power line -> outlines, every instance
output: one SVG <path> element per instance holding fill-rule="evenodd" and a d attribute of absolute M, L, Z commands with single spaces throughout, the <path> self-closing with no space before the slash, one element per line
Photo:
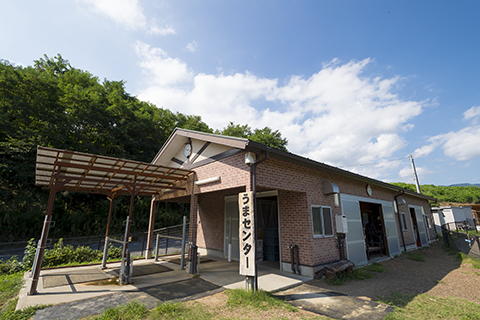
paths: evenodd
<path fill-rule="evenodd" d="M 402 157 L 404 158 L 400 158 L 388 160 L 383 160 L 381 161 L 364 164 L 351 165 L 345 166 L 339 166 L 339 168 L 346 168 L 353 167 L 368 166 L 375 165 L 388 162 L 392 162 L 402 160 L 409 159 L 409 157 Z"/>

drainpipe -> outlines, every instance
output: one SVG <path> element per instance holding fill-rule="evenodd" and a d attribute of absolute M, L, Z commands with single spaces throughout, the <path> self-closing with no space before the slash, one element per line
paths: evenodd
<path fill-rule="evenodd" d="M 405 194 L 405 192 L 406 191 L 402 190 L 402 193 L 398 195 L 394 196 L 394 200 L 396 204 L 397 210 L 397 214 L 400 225 L 401 226 L 401 220 L 399 206 L 397 198 Z M 405 253 L 407 251 L 405 242 L 403 233 L 403 229 L 401 227 L 400 233 L 401 233 L 402 241 L 404 248 Z"/>
<path fill-rule="evenodd" d="M 294 274 L 296 274 L 296 271 L 294 263 L 294 245 L 290 244 L 288 246 L 289 250 L 290 248 L 291 262 L 291 269 Z"/>
<path fill-rule="evenodd" d="M 266 156 L 260 160 L 252 164 L 252 187 L 254 207 L 255 219 L 254 217 L 255 222 L 254 235 L 255 242 L 255 246 L 256 246 L 258 242 L 257 239 L 257 216 L 258 216 L 257 212 L 256 191 L 256 166 L 264 161 L 268 159 L 269 155 L 268 151 L 266 151 Z M 254 254 L 255 268 L 254 287 L 254 291 L 255 293 L 258 289 L 258 273 L 256 265 L 257 261 L 257 251 L 255 247 L 255 250 Z"/>

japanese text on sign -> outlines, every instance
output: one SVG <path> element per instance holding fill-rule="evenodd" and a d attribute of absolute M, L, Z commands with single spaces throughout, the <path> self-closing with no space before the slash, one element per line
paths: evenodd
<path fill-rule="evenodd" d="M 239 215 L 240 220 L 239 227 L 240 255 L 240 275 L 251 276 L 255 276 L 255 243 L 254 234 L 255 226 L 254 215 L 253 192 L 244 192 L 239 194 Z"/>

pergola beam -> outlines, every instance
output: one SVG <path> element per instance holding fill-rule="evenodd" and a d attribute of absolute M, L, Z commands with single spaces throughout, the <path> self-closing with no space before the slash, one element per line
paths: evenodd
<path fill-rule="evenodd" d="M 133 214 L 133 207 L 135 196 L 155 196 L 164 189 L 187 190 L 175 185 L 180 182 L 186 181 L 193 171 L 183 169 L 166 167 L 137 161 L 126 160 L 71 151 L 37 146 L 36 175 L 36 185 L 50 189 L 50 193 L 41 237 L 37 252 L 35 264 L 32 271 L 32 282 L 29 294 L 35 294 L 38 281 L 51 219 L 54 201 L 57 192 L 64 189 L 74 192 L 82 192 L 104 194 L 110 197 L 110 204 L 106 235 L 108 237 L 113 207 L 113 201 L 117 196 L 130 194 L 131 198 L 129 212 L 129 224 L 126 231 L 126 245 L 123 253 L 124 257 L 128 246 L 128 239 L 130 232 L 130 224 Z"/>

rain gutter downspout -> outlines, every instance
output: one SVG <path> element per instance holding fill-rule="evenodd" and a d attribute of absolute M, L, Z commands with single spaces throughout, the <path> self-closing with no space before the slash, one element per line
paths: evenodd
<path fill-rule="evenodd" d="M 252 165 L 252 187 L 254 207 L 255 219 L 254 217 L 255 223 L 254 234 L 255 244 L 256 246 L 257 242 L 257 215 L 258 217 L 257 211 L 256 190 L 256 166 L 269 158 L 269 154 L 267 149 L 265 157 L 260 160 Z M 255 292 L 258 290 L 258 278 L 257 269 L 255 266 L 254 288 Z M 254 254 L 254 258 L 255 264 L 256 266 L 257 260 L 257 250 L 255 250 Z"/>
<path fill-rule="evenodd" d="M 406 191 L 402 190 L 402 193 L 398 195 L 394 196 L 394 200 L 396 204 L 397 210 L 397 214 L 400 225 L 401 227 L 401 220 L 399 206 L 397 198 L 405 194 L 405 192 Z M 407 251 L 402 228 L 399 229 L 401 229 L 400 231 L 405 252 Z"/>

